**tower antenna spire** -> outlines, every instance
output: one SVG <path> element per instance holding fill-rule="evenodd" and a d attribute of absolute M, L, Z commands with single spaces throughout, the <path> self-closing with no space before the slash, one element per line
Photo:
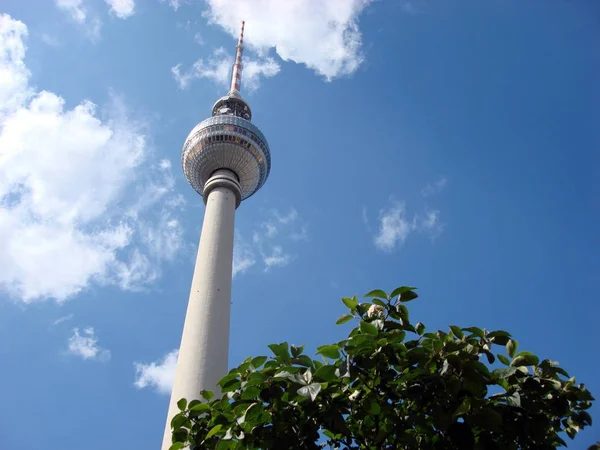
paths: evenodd
<path fill-rule="evenodd" d="M 240 94 L 240 87 L 242 75 L 242 70 L 243 40 L 245 21 L 241 21 L 241 29 L 238 41 L 236 48 L 236 56 L 232 72 L 232 76 L 229 94 L 239 96 Z"/>

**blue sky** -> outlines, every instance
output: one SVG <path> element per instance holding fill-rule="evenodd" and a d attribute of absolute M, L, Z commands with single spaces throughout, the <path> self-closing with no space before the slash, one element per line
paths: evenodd
<path fill-rule="evenodd" d="M 297 1 L 294 5 L 276 0 L 59 0 L 43 2 L 9 0 L 2 3 L 0 23 L 0 339 L 0 448 L 13 450 L 157 448 L 161 440 L 174 357 L 179 341 L 203 213 L 203 202 L 184 180 L 179 164 L 181 146 L 193 125 L 209 116 L 213 102 L 226 91 L 239 21 L 246 19 L 247 56 L 242 93 L 253 108 L 253 121 L 268 138 L 274 163 L 268 183 L 237 210 L 230 361 L 233 366 L 249 355 L 268 354 L 267 344 L 282 341 L 314 347 L 343 338 L 347 329 L 332 325 L 343 310 L 339 297 L 406 284 L 418 286 L 422 298 L 411 304 L 411 316 L 435 330 L 453 324 L 510 330 L 523 348 L 555 360 L 600 396 L 597 327 L 600 236 L 600 86 L 600 4 L 594 1 L 368 0 Z M 583 449 L 600 438 L 599 428 L 583 431 L 569 448 Z"/>

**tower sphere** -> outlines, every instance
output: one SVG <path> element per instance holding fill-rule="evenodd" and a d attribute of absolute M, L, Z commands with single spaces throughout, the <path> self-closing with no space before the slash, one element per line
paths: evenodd
<path fill-rule="evenodd" d="M 182 165 L 185 176 L 189 183 L 199 194 L 203 195 L 205 184 L 216 171 L 222 169 L 229 169 L 235 174 L 241 187 L 241 200 L 248 198 L 258 190 L 265 182 L 269 174 L 271 165 L 271 159 L 267 140 L 259 129 L 248 120 L 251 116 L 250 109 L 239 96 L 229 95 L 218 100 L 213 109 L 213 116 L 199 123 L 191 132 L 187 138 L 182 150 Z M 247 119 L 242 116 L 246 115 Z"/>

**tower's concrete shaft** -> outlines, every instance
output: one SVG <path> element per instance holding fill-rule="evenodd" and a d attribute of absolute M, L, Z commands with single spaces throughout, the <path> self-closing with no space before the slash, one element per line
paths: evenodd
<path fill-rule="evenodd" d="M 183 397 L 188 401 L 199 400 L 201 390 L 211 390 L 218 394 L 217 382 L 227 374 L 228 361 L 234 226 L 234 214 L 241 201 L 256 193 L 266 181 L 271 167 L 271 158 L 268 143 L 262 132 L 250 122 L 252 115 L 249 105 L 242 98 L 239 91 L 241 81 L 244 21 L 236 49 L 236 60 L 233 67 L 231 90 L 214 104 L 211 117 L 196 125 L 189 134 L 182 149 L 182 166 L 184 174 L 190 184 L 204 199 L 206 209 L 178 359 L 163 439 L 162 450 L 168 450 L 172 442 L 171 420 L 179 411 L 176 403 Z"/>
<path fill-rule="evenodd" d="M 198 398 L 200 390 L 211 390 L 218 393 L 217 383 L 228 371 L 228 357 L 234 228 L 234 216 L 241 197 L 239 184 L 234 173 L 228 170 L 219 170 L 213 174 L 204 187 L 204 196 L 206 208 L 185 320 L 162 446 L 162 450 L 168 450 L 172 443 L 171 419 L 179 412 L 177 403 L 182 397 L 190 401 Z"/>

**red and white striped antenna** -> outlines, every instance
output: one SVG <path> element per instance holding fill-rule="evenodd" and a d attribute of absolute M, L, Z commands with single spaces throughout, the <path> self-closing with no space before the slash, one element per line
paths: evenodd
<path fill-rule="evenodd" d="M 241 29 L 237 46 L 236 47 L 236 57 L 235 62 L 233 66 L 232 77 L 230 89 L 230 94 L 239 96 L 242 73 L 243 38 L 245 21 L 241 21 Z"/>

